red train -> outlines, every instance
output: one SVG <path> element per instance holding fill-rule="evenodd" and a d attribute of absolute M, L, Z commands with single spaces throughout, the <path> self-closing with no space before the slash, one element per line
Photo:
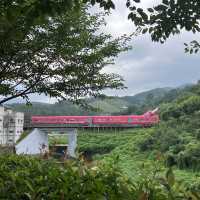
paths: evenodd
<path fill-rule="evenodd" d="M 159 116 L 157 113 L 158 109 L 154 109 L 156 110 L 146 112 L 145 114 L 141 115 L 131 115 L 111 116 L 32 116 L 32 117 L 31 121 L 33 126 L 37 127 L 50 126 L 56 126 L 63 125 L 66 127 L 129 127 L 140 126 L 144 127 L 147 126 L 151 126 L 158 123 L 159 121 Z"/>

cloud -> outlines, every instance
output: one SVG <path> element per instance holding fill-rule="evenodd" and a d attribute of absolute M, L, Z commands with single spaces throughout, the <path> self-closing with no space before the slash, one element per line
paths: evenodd
<path fill-rule="evenodd" d="M 105 69 L 108 72 L 113 72 L 122 75 L 125 80 L 125 85 L 129 88 L 124 91 L 106 91 L 107 94 L 118 95 L 128 95 L 151 89 L 158 87 L 176 87 L 187 83 L 196 82 L 200 77 L 200 72 L 199 68 L 200 58 L 198 55 L 190 55 L 184 53 L 184 42 L 189 42 L 197 38 L 197 35 L 188 32 L 184 32 L 178 35 L 173 36 L 164 44 L 156 43 L 151 41 L 150 35 L 141 35 L 132 39 L 131 43 L 133 47 L 131 51 L 122 54 L 116 61 L 115 66 L 110 66 Z M 124 5 L 124 1 L 116 1 L 116 10 L 112 12 L 112 14 L 106 18 L 108 26 L 103 30 L 111 34 L 115 37 L 119 36 L 125 33 L 128 34 L 132 33 L 135 29 L 133 23 L 127 19 L 128 9 Z M 161 1 L 143 0 L 143 7 L 149 7 Z"/>

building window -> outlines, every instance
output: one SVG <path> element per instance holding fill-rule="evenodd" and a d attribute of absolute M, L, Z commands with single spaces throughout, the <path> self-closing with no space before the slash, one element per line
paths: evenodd
<path fill-rule="evenodd" d="M 10 119 L 10 123 L 14 123 L 14 119 Z"/>

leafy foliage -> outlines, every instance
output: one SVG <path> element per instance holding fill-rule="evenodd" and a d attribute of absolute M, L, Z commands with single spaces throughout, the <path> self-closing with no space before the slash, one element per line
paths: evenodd
<path fill-rule="evenodd" d="M 125 2 L 127 7 L 129 10 L 128 19 L 132 20 L 134 24 L 137 28 L 137 33 L 147 34 L 147 33 L 151 35 L 152 41 L 164 43 L 167 39 L 173 35 L 178 34 L 183 30 L 190 31 L 194 33 L 200 33 L 199 19 L 200 21 L 200 9 L 199 11 L 200 4 L 199 0 L 164 0 L 160 1 L 154 6 L 145 9 L 139 5 L 143 2 L 140 0 L 126 0 Z M 185 44 L 185 51 L 191 53 L 195 53 L 199 52 L 200 46 L 199 41 L 194 40 L 189 44 Z M 106 9 L 113 8 L 114 10 L 115 6 L 111 0 L 107 1 L 101 0 L 97 1 L 95 0 L 91 0 L 92 5 L 96 3 L 96 2 L 100 2 L 100 5 Z"/>
<path fill-rule="evenodd" d="M 63 167 L 60 166 L 51 161 L 38 160 L 36 158 L 12 156 L 5 156 L 0 158 L 1 160 L 1 175 L 0 182 L 1 186 L 0 191 L 0 198 L 3 199 L 40 199 L 92 199 L 100 199 L 104 198 L 115 199 L 130 199 L 132 190 L 126 182 L 117 171 L 112 168 L 104 168 L 97 170 L 90 170 L 84 165 L 65 163 Z"/>
<path fill-rule="evenodd" d="M 142 174 L 140 180 L 133 182 L 122 175 L 116 166 L 117 160 L 106 165 L 102 165 L 90 168 L 84 165 L 79 162 L 75 163 L 65 163 L 61 166 L 51 161 L 40 160 L 36 158 L 21 156 L 0 156 L 0 170 L 1 174 L 0 181 L 0 199 L 38 199 L 74 199 L 72 200 L 81 199 L 97 199 L 124 200 L 122 199 L 131 200 L 139 200 L 137 199 L 146 200 L 169 200 L 188 199 L 195 200 L 199 198 L 199 193 L 193 189 L 187 189 L 182 185 L 176 183 L 172 169 L 168 170 L 165 177 L 160 177 L 156 170 L 160 170 L 158 167 L 149 174 Z"/>
<path fill-rule="evenodd" d="M 5 97 L 0 102 L 1 104 L 13 98 L 22 97 L 28 101 L 28 95 L 35 93 L 44 94 L 61 99 L 69 99 L 75 101 L 84 96 L 98 96 L 102 90 L 107 88 L 116 89 L 120 89 L 124 88 L 121 77 L 112 73 L 103 73 L 102 70 L 106 65 L 113 64 L 115 57 L 121 52 L 128 50 L 129 48 L 126 44 L 129 38 L 125 36 L 113 40 L 110 35 L 99 33 L 99 28 L 105 24 L 102 14 L 91 15 L 87 12 L 87 8 L 82 6 L 78 9 L 53 16 L 42 23 L 29 27 L 23 38 L 19 40 L 15 38 L 10 38 L 6 33 L 6 29 L 2 30 L 1 40 L 6 44 L 1 45 L 0 74 L 0 94 Z M 16 25 L 18 29 L 23 28 L 24 24 L 18 18 L 19 22 Z M 9 10 L 12 12 L 12 5 Z M 4 39 L 5 36 L 9 39 Z"/>
<path fill-rule="evenodd" d="M 194 171 L 199 171 L 199 163 L 200 157 L 199 152 L 200 148 L 199 135 L 200 122 L 199 124 L 200 111 L 199 113 L 200 107 L 199 84 L 198 82 L 197 84 L 183 90 L 183 92 L 179 93 L 175 99 L 170 102 L 161 104 L 160 108 L 160 115 L 163 122 L 159 126 L 154 128 L 154 132 L 143 140 L 139 145 L 141 151 L 149 151 L 156 150 L 161 152 L 165 154 L 166 158 L 166 165 L 171 166 L 175 165 L 181 169 L 191 169 Z"/>

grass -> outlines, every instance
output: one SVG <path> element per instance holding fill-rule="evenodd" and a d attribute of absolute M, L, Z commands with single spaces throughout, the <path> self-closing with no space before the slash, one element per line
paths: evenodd
<path fill-rule="evenodd" d="M 138 144 L 150 134 L 154 131 L 153 127 L 148 129 L 131 129 L 123 130 L 116 132 L 108 130 L 106 131 L 101 131 L 98 133 L 90 131 L 78 131 L 78 152 L 86 151 L 92 154 L 94 160 L 105 162 L 110 162 L 114 158 L 118 157 L 118 166 L 122 171 L 125 175 L 134 180 L 140 178 L 141 170 L 146 171 L 146 173 L 150 173 L 156 168 L 158 164 L 163 174 L 166 170 L 163 164 L 163 161 L 157 162 L 155 158 L 159 152 L 154 151 L 146 152 L 139 152 Z M 186 183 L 193 183 L 199 181 L 200 183 L 200 173 L 189 170 L 181 170 L 174 168 L 174 171 L 177 179 Z M 67 143 L 66 136 L 62 136 L 50 137 L 50 143 L 55 142 L 55 140 L 57 144 L 63 144 Z"/>
<path fill-rule="evenodd" d="M 49 145 L 58 144 L 67 144 L 68 143 L 68 139 L 67 135 L 60 135 L 62 134 L 58 135 L 50 134 L 49 136 L 48 134 Z"/>

